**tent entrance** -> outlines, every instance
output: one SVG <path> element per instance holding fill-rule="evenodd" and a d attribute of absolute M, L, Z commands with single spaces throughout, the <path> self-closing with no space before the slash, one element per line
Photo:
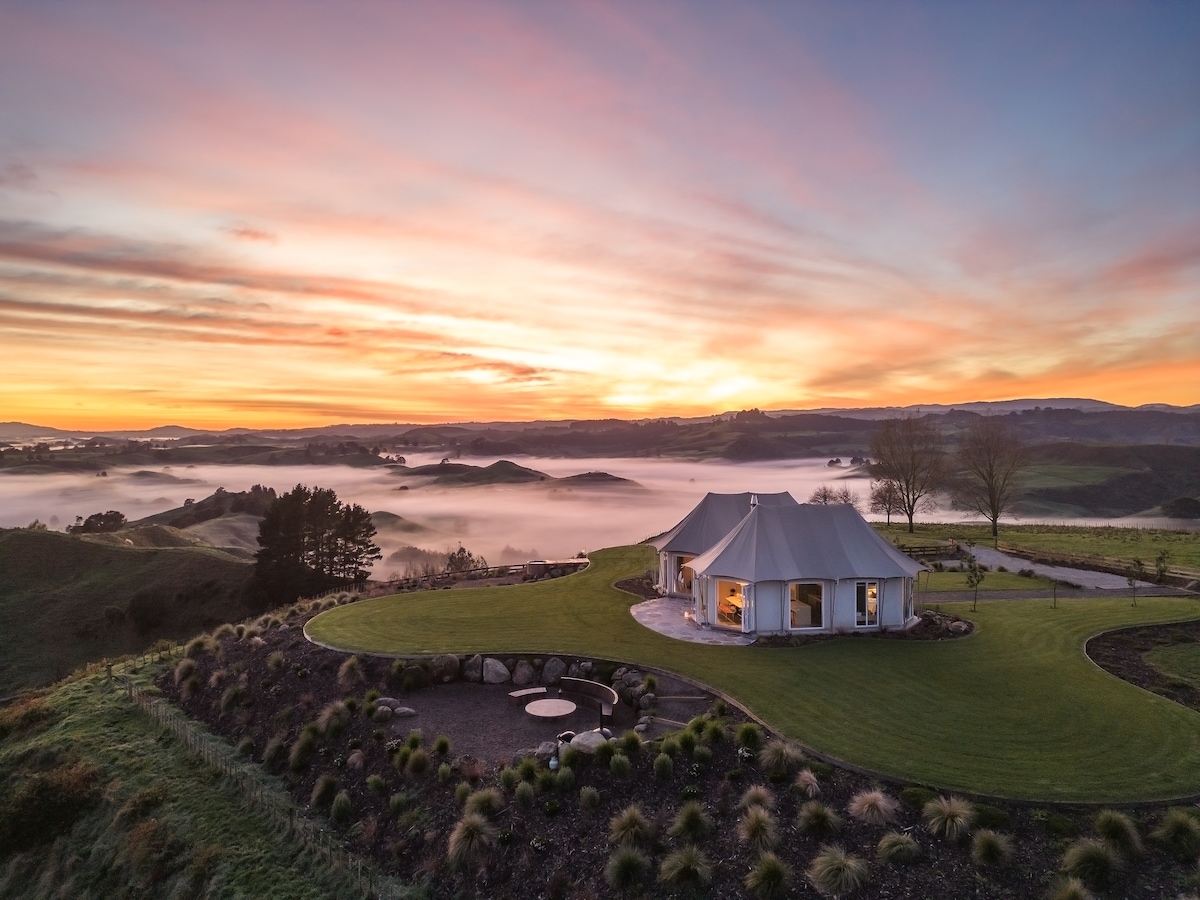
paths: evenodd
<path fill-rule="evenodd" d="M 720 627 L 734 629 L 740 631 L 744 630 L 747 584 L 743 582 L 721 580 L 717 580 L 716 584 L 717 606 L 717 615 L 715 624 Z"/>

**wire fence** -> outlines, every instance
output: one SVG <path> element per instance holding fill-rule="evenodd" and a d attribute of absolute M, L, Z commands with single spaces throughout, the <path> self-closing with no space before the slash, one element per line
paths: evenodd
<path fill-rule="evenodd" d="M 388 880 L 369 863 L 350 853 L 319 823 L 301 814 L 289 797 L 270 784 L 259 768 L 240 759 L 228 743 L 204 730 L 164 699 L 150 695 L 135 683 L 129 673 L 138 671 L 143 665 L 183 655 L 183 647 L 177 645 L 147 652 L 108 667 L 109 675 L 131 701 L 157 724 L 177 737 L 187 750 L 224 778 L 227 784 L 270 824 L 276 833 L 304 845 L 312 861 L 326 865 L 334 882 L 345 887 L 339 894 L 361 897 L 365 900 L 384 900 L 395 895 Z"/>

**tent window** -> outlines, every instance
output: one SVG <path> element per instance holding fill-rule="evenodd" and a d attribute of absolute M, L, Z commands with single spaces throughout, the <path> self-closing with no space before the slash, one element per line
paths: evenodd
<path fill-rule="evenodd" d="M 791 583 L 789 587 L 790 620 L 788 625 L 792 629 L 819 628 L 824 626 L 823 617 L 823 586 L 819 583 Z"/>
<path fill-rule="evenodd" d="M 856 586 L 856 626 L 874 626 L 878 624 L 878 610 L 879 588 L 878 582 L 858 582 Z"/>
<path fill-rule="evenodd" d="M 717 581 L 717 625 L 736 628 L 740 630 L 742 626 L 744 601 L 744 585 L 739 582 Z"/>

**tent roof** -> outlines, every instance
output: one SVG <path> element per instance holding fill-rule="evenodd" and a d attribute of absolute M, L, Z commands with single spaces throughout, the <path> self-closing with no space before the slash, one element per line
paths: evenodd
<path fill-rule="evenodd" d="M 875 531 L 852 506 L 845 504 L 824 505 L 796 504 L 789 506 L 760 505 L 753 509 L 718 543 L 690 563 L 696 574 L 727 577 L 749 582 L 866 577 L 880 578 L 914 576 L 923 566 L 900 553 Z"/>
<path fill-rule="evenodd" d="M 723 494 L 709 492 L 686 517 L 670 530 L 650 542 L 658 551 L 699 555 L 724 538 L 750 511 L 752 497 L 757 497 L 760 506 L 798 505 L 789 492 L 758 494 L 747 492 L 732 494 Z"/>

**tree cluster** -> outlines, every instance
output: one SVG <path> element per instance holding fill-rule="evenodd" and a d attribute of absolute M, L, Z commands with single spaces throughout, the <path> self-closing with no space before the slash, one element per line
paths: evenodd
<path fill-rule="evenodd" d="M 68 526 L 67 531 L 73 533 L 102 533 L 118 531 L 127 524 L 126 517 L 120 511 L 110 510 L 105 512 L 92 514 L 85 520 L 78 516 L 74 526 Z"/>
<path fill-rule="evenodd" d="M 374 540 L 376 529 L 367 510 L 356 504 L 342 504 L 333 490 L 297 485 L 293 490 L 280 496 L 270 504 L 260 525 L 258 540 L 260 549 L 256 555 L 255 581 L 261 594 L 272 603 L 288 603 L 300 596 L 325 590 L 337 585 L 359 582 L 368 577 L 370 564 L 382 556 Z"/>

